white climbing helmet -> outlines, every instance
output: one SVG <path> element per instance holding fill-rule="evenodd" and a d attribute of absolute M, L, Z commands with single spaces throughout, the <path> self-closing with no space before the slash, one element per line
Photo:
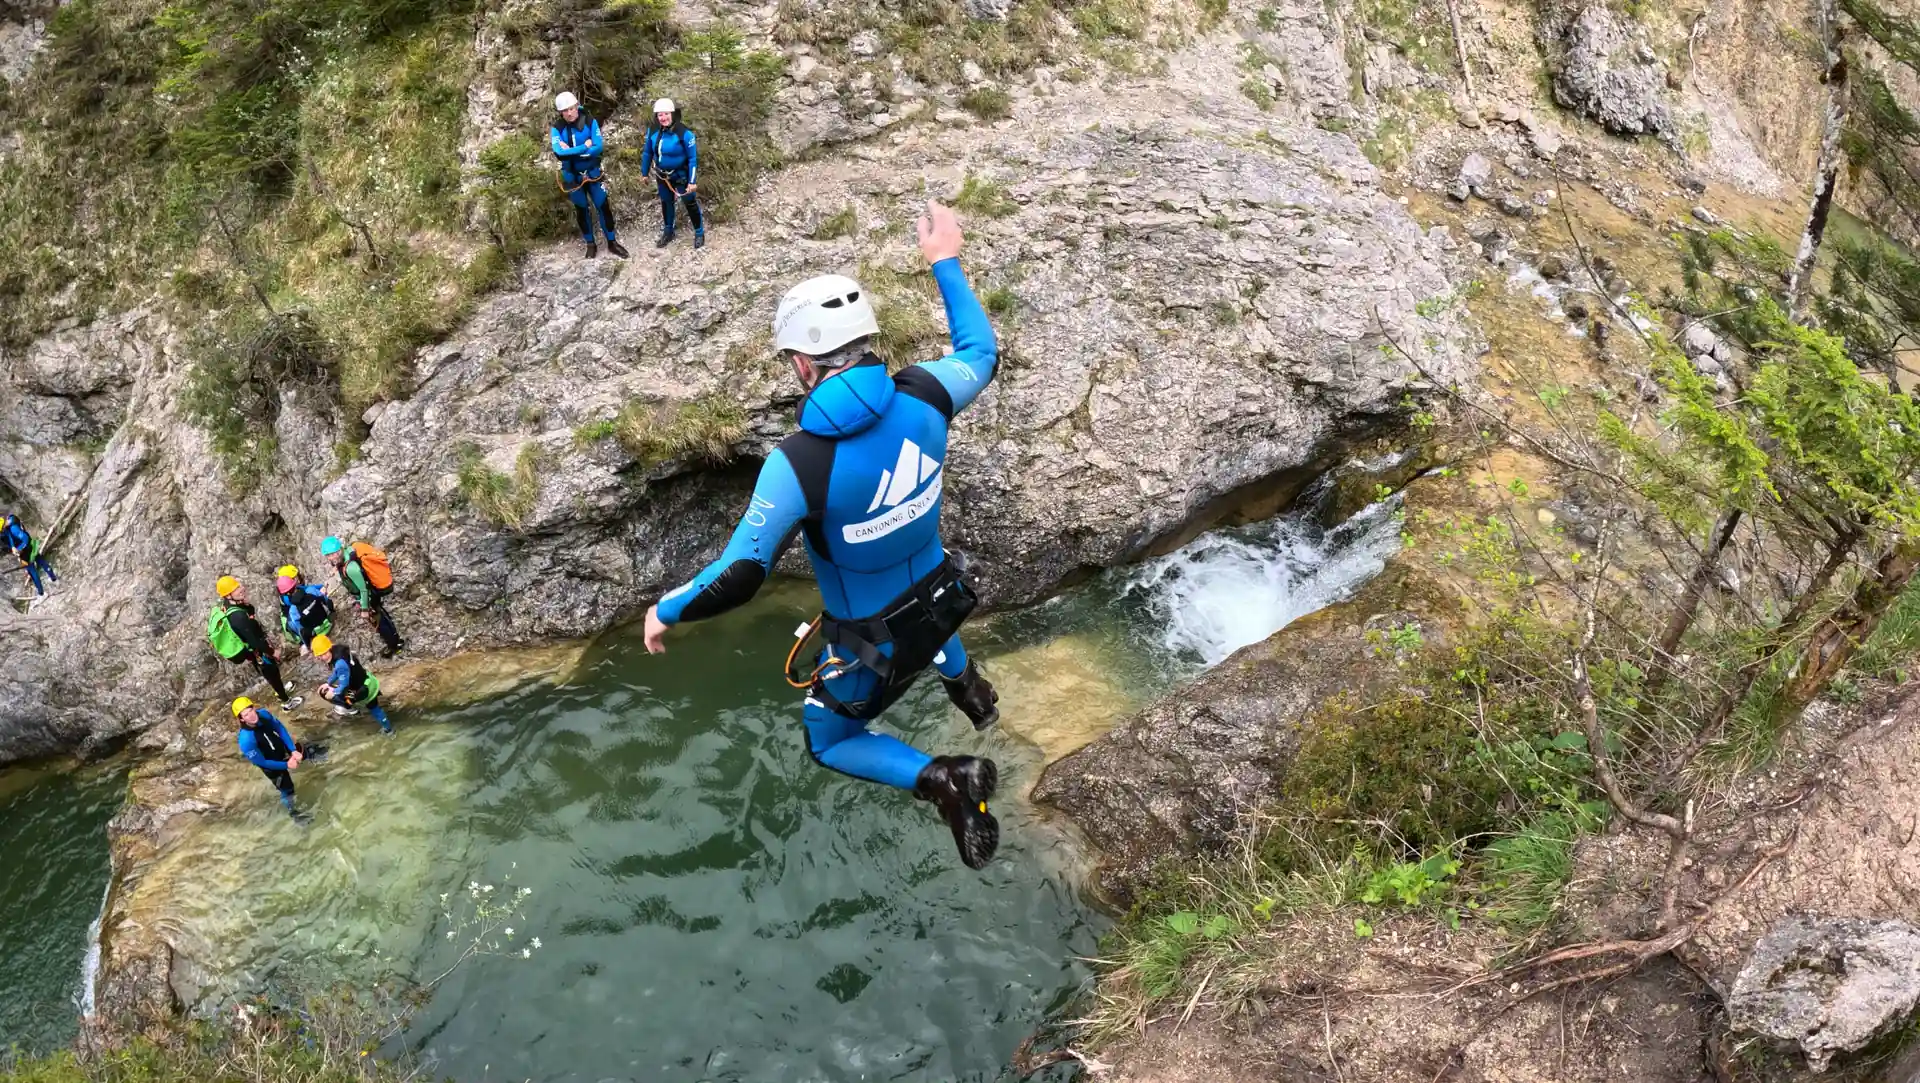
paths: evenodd
<path fill-rule="evenodd" d="M 561 112 L 578 107 L 579 101 L 573 93 L 566 91 L 562 91 L 556 97 L 554 103 L 555 110 Z"/>
<path fill-rule="evenodd" d="M 780 301 L 773 324 L 774 344 L 779 351 L 795 351 L 816 357 L 833 351 L 859 338 L 877 334 L 879 330 L 875 314 L 864 290 L 858 282 L 844 275 L 830 274 L 809 279 L 791 288 Z"/>
<path fill-rule="evenodd" d="M 677 108 L 675 102 L 670 98 L 661 98 L 654 101 L 652 108 L 653 113 L 657 114 L 662 113 L 672 114 Z"/>

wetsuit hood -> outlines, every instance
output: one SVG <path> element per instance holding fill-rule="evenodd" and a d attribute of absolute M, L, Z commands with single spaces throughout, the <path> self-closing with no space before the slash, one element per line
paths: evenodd
<path fill-rule="evenodd" d="M 831 439 L 846 438 L 867 430 L 880 421 L 895 394 L 893 379 L 879 358 L 870 353 L 864 360 L 832 374 L 817 384 L 801 403 L 799 420 L 802 430 Z"/>

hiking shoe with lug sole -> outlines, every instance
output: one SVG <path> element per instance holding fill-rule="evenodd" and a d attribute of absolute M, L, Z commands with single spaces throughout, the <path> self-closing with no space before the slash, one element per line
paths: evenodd
<path fill-rule="evenodd" d="M 952 679 L 941 677 L 941 681 L 951 702 L 968 717 L 977 731 L 983 731 L 996 723 L 999 717 L 997 706 L 998 693 L 980 673 L 976 662 L 969 660 L 968 666 L 960 677 Z"/>
<path fill-rule="evenodd" d="M 597 246 L 593 243 L 589 242 L 584 245 L 583 259 L 593 259 L 597 257 Z"/>
<path fill-rule="evenodd" d="M 675 234 L 671 231 L 667 231 L 662 233 L 656 241 L 655 248 L 663 248 L 675 239 Z"/>
<path fill-rule="evenodd" d="M 625 259 L 629 258 L 630 254 L 628 250 L 616 240 L 607 240 L 606 246 L 609 253 L 614 256 L 621 259 Z"/>
<path fill-rule="evenodd" d="M 916 782 L 915 796 L 933 802 L 950 827 L 962 861 L 970 868 L 981 869 L 992 860 L 999 843 L 998 820 L 988 811 L 987 802 L 997 787 L 997 768 L 992 760 L 967 756 L 939 756 L 923 768 Z"/>

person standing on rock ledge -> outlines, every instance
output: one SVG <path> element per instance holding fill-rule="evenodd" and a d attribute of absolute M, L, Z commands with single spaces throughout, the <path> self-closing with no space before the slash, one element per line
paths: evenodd
<path fill-rule="evenodd" d="M 697 249 L 704 247 L 704 219 L 698 199 L 698 151 L 696 135 L 683 122 L 680 109 L 672 99 L 660 98 L 653 103 L 654 123 L 650 125 L 643 145 L 642 172 L 655 179 L 662 210 L 662 232 L 656 243 L 657 248 L 666 246 L 676 237 L 676 198 L 683 202 L 695 231 L 693 246 Z"/>
<path fill-rule="evenodd" d="M 280 669 L 278 653 L 272 646 L 266 632 L 257 621 L 254 608 L 248 601 L 244 585 L 234 576 L 222 576 L 215 583 L 219 600 L 208 616 L 207 635 L 217 654 L 235 664 L 252 663 L 274 692 L 282 706 L 290 710 L 299 706 L 304 699 L 288 695 Z"/>
<path fill-rule="evenodd" d="M 7 547 L 14 557 L 21 562 L 35 592 L 34 604 L 46 597 L 46 590 L 39 577 L 43 571 L 50 582 L 58 583 L 59 579 L 37 543 L 14 514 L 5 515 L 0 531 Z"/>
<path fill-rule="evenodd" d="M 237 734 L 237 745 L 242 756 L 260 769 L 279 791 L 280 801 L 294 820 L 303 825 L 312 818 L 295 809 L 295 787 L 291 772 L 308 759 L 318 760 L 326 755 L 325 747 L 302 745 L 296 742 L 281 720 L 245 696 L 232 700 L 231 711 L 240 724 Z"/>
<path fill-rule="evenodd" d="M 899 788 L 934 803 L 950 826 L 963 863 L 978 870 L 996 852 L 1000 828 L 986 805 L 997 785 L 997 766 L 988 758 L 929 755 L 867 727 L 930 666 L 936 667 L 951 701 L 981 730 L 998 720 L 997 694 L 968 657 L 957 632 L 977 600 L 944 549 L 939 524 L 949 424 L 985 389 L 997 366 L 997 347 L 992 328 L 959 263 L 962 232 L 952 210 L 933 202 L 917 225 L 920 247 L 941 293 L 952 337 L 953 354 L 891 374 L 869 344 L 880 328 L 866 291 L 852 278 L 829 274 L 796 285 L 781 299 L 773 324 L 774 342 L 807 390 L 796 431 L 764 461 L 749 506 L 723 554 L 688 583 L 666 595 L 646 612 L 645 640 L 648 651 L 661 654 L 669 626 L 714 616 L 751 599 L 796 531 L 803 532 L 825 610 L 802 630 L 788 659 L 789 683 L 806 690 L 803 714 L 810 752 L 821 766 Z M 816 633 L 825 641 L 812 672 L 795 679 L 791 663 Z"/>
<path fill-rule="evenodd" d="M 276 579 L 276 586 L 282 611 L 282 626 L 290 641 L 300 646 L 303 653 L 311 653 L 318 657 L 323 653 L 311 645 L 331 630 L 332 603 L 322 586 L 305 584 L 293 566 L 282 566 Z"/>
<path fill-rule="evenodd" d="M 560 187 L 574 205 L 576 217 L 585 245 L 584 258 L 591 259 L 597 256 L 591 208 L 597 209 L 608 252 L 624 260 L 630 254 L 619 242 L 606 190 L 604 173 L 601 162 L 604 146 L 599 123 L 585 111 L 572 93 L 563 91 L 556 96 L 555 105 L 558 117 L 550 130 L 550 148 L 561 164 L 559 178 Z"/>
<path fill-rule="evenodd" d="M 390 563 L 384 552 L 365 542 L 355 542 L 349 547 L 339 537 L 329 536 L 322 541 L 321 553 L 333 567 L 348 595 L 356 600 L 369 622 L 374 623 L 384 645 L 383 657 L 390 658 L 403 649 L 404 644 L 391 617 L 385 608 L 384 599 L 392 591 L 394 584 Z"/>

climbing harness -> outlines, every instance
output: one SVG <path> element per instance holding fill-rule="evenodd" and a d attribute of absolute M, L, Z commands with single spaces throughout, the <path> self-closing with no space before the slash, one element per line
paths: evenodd
<path fill-rule="evenodd" d="M 561 170 L 556 173 L 556 181 L 562 193 L 569 196 L 590 184 L 600 184 L 605 186 L 606 182 L 604 171 L 604 167 L 598 170 L 599 176 L 595 176 L 582 172 L 580 183 L 570 188 L 568 188 L 564 179 L 566 170 Z"/>
<path fill-rule="evenodd" d="M 889 604 L 879 616 L 862 620 L 842 621 L 822 613 L 796 631 L 796 641 L 787 658 L 784 675 L 790 686 L 806 689 L 830 709 L 845 716 L 864 721 L 876 718 L 898 700 L 934 661 L 977 605 L 978 597 L 949 559 Z M 878 683 L 866 697 L 847 704 L 827 690 L 827 681 L 861 665 L 875 673 Z M 795 661 L 807 643 L 817 635 L 827 643 L 826 657 L 804 678 L 796 680 Z M 881 651 L 891 643 L 891 654 Z"/>

